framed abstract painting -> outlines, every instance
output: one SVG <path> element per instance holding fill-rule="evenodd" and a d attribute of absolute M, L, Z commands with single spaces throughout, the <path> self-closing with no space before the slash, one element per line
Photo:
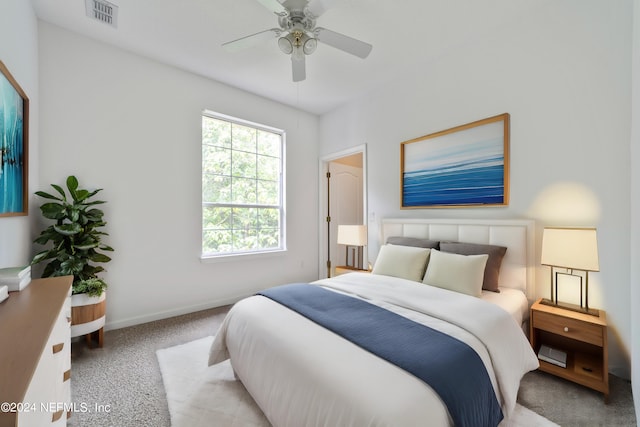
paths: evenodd
<path fill-rule="evenodd" d="M 26 95 L 4 64 L 0 60 L 0 217 L 26 215 L 28 214 L 28 131 L 29 101 Z"/>
<path fill-rule="evenodd" d="M 421 137 L 401 143 L 401 209 L 424 208 L 501 206 L 508 206 L 509 194 L 509 114 L 505 113 Z"/>

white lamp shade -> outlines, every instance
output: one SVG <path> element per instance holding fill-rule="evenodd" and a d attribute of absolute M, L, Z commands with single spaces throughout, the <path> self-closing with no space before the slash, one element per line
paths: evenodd
<path fill-rule="evenodd" d="M 543 265 L 588 271 L 599 271 L 599 265 L 597 243 L 596 228 L 567 228 L 545 227 L 543 233 L 541 263 Z"/>
<path fill-rule="evenodd" d="M 337 235 L 337 243 L 339 244 L 353 246 L 363 246 L 367 245 L 367 227 L 364 225 L 339 225 Z"/>

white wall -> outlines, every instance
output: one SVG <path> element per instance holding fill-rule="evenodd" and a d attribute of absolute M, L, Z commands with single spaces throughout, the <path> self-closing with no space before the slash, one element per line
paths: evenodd
<path fill-rule="evenodd" d="M 33 189 L 37 187 L 38 173 L 38 111 L 39 107 L 38 86 L 38 55 L 37 20 L 30 1 L 18 0 L 1 0 L 0 5 L 0 59 L 5 65 L 28 97 L 30 102 L 29 133 L 29 194 L 33 193 Z M 33 203 L 33 196 L 29 201 L 31 216 L 6 217 L 0 218 L 0 268 L 24 265 L 29 264 L 31 257 L 31 244 L 32 238 L 30 226 L 30 219 L 37 210 Z"/>
<path fill-rule="evenodd" d="M 590 275 L 590 306 L 606 309 L 610 326 L 610 367 L 613 372 L 628 378 L 631 337 L 629 229 L 630 225 L 630 167 L 629 163 L 630 107 L 631 0 L 608 2 L 597 0 L 564 0 L 557 2 L 540 2 L 537 8 L 519 19 L 461 46 L 436 62 L 406 65 L 406 76 L 381 87 L 378 91 L 321 117 L 320 156 L 366 142 L 368 150 L 368 196 L 369 218 L 403 217 L 534 218 L 540 225 L 595 225 L 598 229 L 601 272 Z M 508 207 L 460 209 L 400 210 L 400 142 L 505 112 L 511 113 L 511 199 Z M 369 256 L 374 260 L 378 248 L 376 224 L 370 224 Z M 548 272 L 540 266 L 538 277 L 538 296 L 546 296 Z"/>
<path fill-rule="evenodd" d="M 41 123 L 41 158 L 39 187 L 43 189 L 54 183 L 63 184 L 66 175 L 75 174 L 84 186 L 105 188 L 99 195 L 108 202 L 104 208 L 110 234 L 108 241 L 115 249 L 112 262 L 105 265 L 108 271 L 105 278 L 110 285 L 107 303 L 107 327 L 114 328 L 231 302 L 265 287 L 288 282 L 317 279 L 317 144 L 318 122 L 317 117 L 97 42 L 40 21 Z M 249 257 L 228 262 L 204 263 L 199 260 L 201 240 L 201 113 L 204 108 L 282 129 L 287 132 L 287 253 L 277 256 Z"/>
<path fill-rule="evenodd" d="M 640 310 L 637 309 L 640 305 L 640 265 L 637 261 L 640 257 L 640 128 L 640 0 L 634 0 L 633 10 L 634 24 L 633 38 L 632 89 L 632 101 L 631 160 L 631 252 L 631 296 L 630 300 L 631 322 L 632 361 L 631 365 L 632 373 L 632 383 L 636 414 L 640 414 Z"/>

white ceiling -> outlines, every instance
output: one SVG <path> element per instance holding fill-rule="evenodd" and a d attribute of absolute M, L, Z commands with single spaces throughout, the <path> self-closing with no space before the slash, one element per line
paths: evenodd
<path fill-rule="evenodd" d="M 400 78 L 407 69 L 419 66 L 427 66 L 449 50 L 469 43 L 511 20 L 547 2 L 538 0 L 344 0 L 339 2 L 318 19 L 318 25 L 373 44 L 373 50 L 367 59 L 360 59 L 321 43 L 313 54 L 307 57 L 307 79 L 299 83 L 292 83 L 290 58 L 278 50 L 276 39 L 238 53 L 229 53 L 221 48 L 222 43 L 277 26 L 277 17 L 255 0 L 109 0 L 119 7 L 117 29 L 86 17 L 84 0 L 32 0 L 37 16 L 42 20 L 132 52 L 316 114 L 325 113 L 350 100 L 373 90 L 384 82 Z"/>

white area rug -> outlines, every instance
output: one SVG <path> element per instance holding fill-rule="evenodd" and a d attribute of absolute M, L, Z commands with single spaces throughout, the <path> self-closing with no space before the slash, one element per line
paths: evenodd
<path fill-rule="evenodd" d="M 213 337 L 207 337 L 189 343 L 156 351 L 165 387 L 173 427 L 242 427 L 271 426 L 242 384 L 234 378 L 231 366 L 228 361 L 209 367 L 207 366 L 208 354 Z M 514 416 L 508 421 L 503 421 L 499 427 L 558 427 L 556 424 L 518 404 Z"/>

